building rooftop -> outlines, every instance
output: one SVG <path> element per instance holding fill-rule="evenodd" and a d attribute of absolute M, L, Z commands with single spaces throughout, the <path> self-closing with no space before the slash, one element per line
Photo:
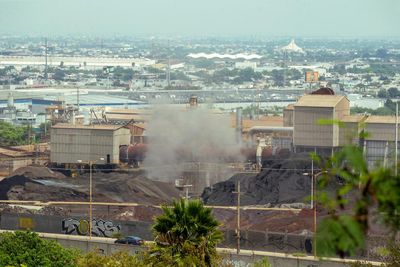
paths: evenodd
<path fill-rule="evenodd" d="M 242 126 L 243 132 L 247 132 L 251 128 L 255 126 L 271 126 L 282 127 L 283 125 L 283 117 L 281 116 L 262 116 L 258 119 L 251 120 L 249 119 L 243 118 L 242 121 Z M 234 129 L 236 126 L 236 119 L 235 115 L 231 115 L 231 125 Z"/>
<path fill-rule="evenodd" d="M 25 151 L 17 151 L 13 149 L 4 148 L 0 148 L 0 157 L 24 157 L 28 156 L 28 153 Z"/>
<path fill-rule="evenodd" d="M 290 104 L 288 105 L 283 109 L 286 110 L 294 110 L 294 104 Z"/>
<path fill-rule="evenodd" d="M 303 95 L 294 105 L 294 107 L 335 107 L 341 100 L 346 99 L 348 99 L 344 96 L 336 95 Z"/>
<path fill-rule="evenodd" d="M 131 121 L 131 120 L 143 122 L 145 121 L 149 121 L 150 117 L 150 115 L 146 115 L 144 114 L 140 115 L 132 114 L 106 114 L 107 119 L 110 121 Z"/>
<path fill-rule="evenodd" d="M 113 131 L 123 127 L 124 126 L 118 125 L 100 124 L 96 125 L 98 124 L 87 125 L 77 124 L 73 125 L 73 124 L 62 123 L 58 123 L 58 124 L 52 126 L 51 128 L 58 129 L 85 129 L 104 130 L 111 130 Z"/>
<path fill-rule="evenodd" d="M 366 124 L 371 123 L 388 123 L 392 124 L 396 123 L 396 117 L 394 116 L 369 116 L 365 121 Z"/>
<path fill-rule="evenodd" d="M 109 114 L 151 114 L 151 110 L 141 109 L 137 109 L 127 108 L 129 109 L 121 108 L 112 108 L 108 107 L 106 108 L 106 112 L 107 116 Z"/>
<path fill-rule="evenodd" d="M 341 121 L 346 122 L 361 122 L 368 116 L 364 115 L 345 115 L 341 120 Z"/>

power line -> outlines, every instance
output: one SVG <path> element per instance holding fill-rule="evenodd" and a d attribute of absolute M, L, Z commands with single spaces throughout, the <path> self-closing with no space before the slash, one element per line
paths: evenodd
<path fill-rule="evenodd" d="M 122 169 L 102 168 L 94 168 L 94 170 L 99 172 L 104 171 L 118 172 L 122 173 L 127 172 L 135 172 L 151 170 L 151 168 L 128 169 Z M 311 168 L 262 168 L 262 170 L 283 171 L 287 171 L 289 170 L 294 171 L 298 171 L 311 170 Z M 55 170 L 62 170 L 66 171 L 71 170 L 86 170 L 86 168 L 50 168 L 48 169 Z M 232 172 L 241 173 L 259 173 L 261 172 L 255 171 L 238 171 L 232 170 Z M 211 171 L 214 169 L 193 169 L 193 171 Z M 162 167 L 155 167 L 157 168 L 153 168 L 153 170 L 156 169 L 166 169 Z M 191 170 L 183 168 L 182 169 L 182 170 L 189 171 Z M 322 170 L 320 169 L 315 169 L 314 167 L 314 170 Z M 217 171 L 224 171 L 222 170 L 214 170 Z M 171 171 L 176 171 L 176 168 L 173 170 Z M 229 169 L 229 167 L 226 168 Z"/>

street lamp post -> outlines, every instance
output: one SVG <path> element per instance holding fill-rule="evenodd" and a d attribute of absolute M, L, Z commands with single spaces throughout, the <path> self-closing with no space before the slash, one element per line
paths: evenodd
<path fill-rule="evenodd" d="M 233 191 L 232 193 L 237 195 L 237 225 L 236 229 L 237 247 L 237 254 L 241 253 L 240 252 L 240 242 L 241 238 L 240 223 L 240 197 L 242 193 L 240 189 L 240 180 L 238 180 L 237 183 L 237 191 Z"/>
<path fill-rule="evenodd" d="M 92 223 L 93 219 L 92 206 L 93 201 L 92 196 L 93 189 L 92 176 L 92 168 L 93 164 L 94 164 L 100 160 L 104 162 L 104 158 L 99 158 L 99 160 L 91 161 L 83 162 L 85 161 L 79 160 L 76 162 L 80 163 L 84 163 L 89 164 L 89 237 L 91 240 L 92 234 Z"/>
<path fill-rule="evenodd" d="M 315 199 L 316 193 L 316 181 L 318 177 L 322 174 L 326 174 L 328 172 L 326 171 L 321 171 L 317 173 L 303 173 L 303 175 L 307 176 L 311 175 L 311 208 L 313 211 L 313 228 L 314 232 L 313 239 L 313 251 L 314 257 L 317 257 L 317 245 L 316 241 L 317 233 L 317 212 Z"/>

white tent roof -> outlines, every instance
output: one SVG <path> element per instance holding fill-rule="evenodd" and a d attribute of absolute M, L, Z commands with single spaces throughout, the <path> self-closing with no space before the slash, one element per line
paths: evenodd
<path fill-rule="evenodd" d="M 289 52 L 291 52 L 304 53 L 303 49 L 296 45 L 295 41 L 294 40 L 293 38 L 290 43 L 286 46 L 282 47 L 281 50 Z"/>

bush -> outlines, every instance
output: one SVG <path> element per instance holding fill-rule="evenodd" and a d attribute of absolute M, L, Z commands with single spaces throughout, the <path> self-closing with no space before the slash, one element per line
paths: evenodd
<path fill-rule="evenodd" d="M 78 254 L 75 250 L 67 249 L 64 248 L 59 244 L 54 241 L 49 241 L 41 239 L 36 233 L 30 232 L 24 232 L 18 231 L 16 232 L 9 232 L 0 234 L 0 266 L 20 266 L 27 265 L 25 266 L 62 267 L 76 266 L 75 260 Z"/>
<path fill-rule="evenodd" d="M 133 266 L 138 267 L 142 267 L 147 266 L 136 256 L 131 255 L 125 251 L 121 251 L 108 256 L 102 255 L 97 252 L 92 252 L 78 258 L 76 267 L 129 267 Z"/>

